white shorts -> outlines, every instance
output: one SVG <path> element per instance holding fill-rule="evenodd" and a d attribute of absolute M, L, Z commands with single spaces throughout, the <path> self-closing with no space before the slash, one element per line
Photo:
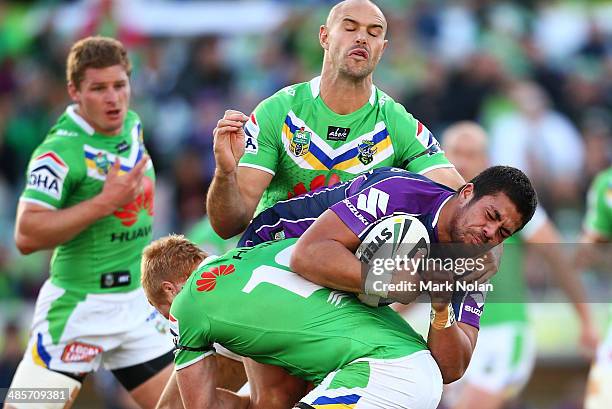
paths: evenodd
<path fill-rule="evenodd" d="M 606 337 L 602 344 L 598 348 L 596 358 L 589 374 L 585 402 L 585 409 L 608 409 L 612 407 L 612 324 L 608 329 Z"/>
<path fill-rule="evenodd" d="M 394 359 L 385 359 L 361 358 L 326 376 L 322 383 L 301 399 L 297 407 L 318 409 L 335 408 L 374 409 L 435 409 L 440 401 L 442 390 L 442 379 L 440 371 L 429 351 L 419 351 L 406 357 Z"/>
<path fill-rule="evenodd" d="M 41 289 L 36 304 L 30 339 L 24 358 L 33 360 L 36 364 L 50 369 L 79 375 L 94 371 L 102 364 L 105 368 L 112 370 L 131 366 L 150 361 L 172 350 L 173 344 L 169 334 L 167 320 L 158 313 L 148 302 L 141 288 L 126 293 L 106 294 L 88 294 L 83 297 L 58 287 L 47 280 Z"/>
<path fill-rule="evenodd" d="M 535 363 L 536 351 L 533 334 L 527 323 L 508 323 L 481 327 L 479 332 L 478 339 L 471 361 L 464 376 L 460 381 L 461 384 L 468 383 L 491 393 L 502 393 L 508 398 L 518 395 L 529 379 Z"/>

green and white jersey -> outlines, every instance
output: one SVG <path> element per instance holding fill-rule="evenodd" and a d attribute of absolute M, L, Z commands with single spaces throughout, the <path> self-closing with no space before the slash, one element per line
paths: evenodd
<path fill-rule="evenodd" d="M 326 106 L 319 94 L 320 76 L 313 80 L 284 88 L 258 105 L 246 125 L 245 155 L 241 158 L 240 166 L 253 167 L 274 175 L 257 208 L 257 213 L 279 201 L 328 185 L 353 178 L 357 174 L 379 167 L 391 166 L 403 168 L 416 173 L 423 173 L 439 167 L 452 167 L 441 150 L 437 141 L 424 125 L 407 112 L 404 107 L 373 85 L 370 100 L 362 107 L 351 114 L 339 115 Z"/>
<path fill-rule="evenodd" d="M 486 298 L 487 303 L 480 321 L 481 327 L 511 322 L 527 323 L 528 319 L 527 302 L 527 286 L 524 273 L 525 254 L 524 242 L 530 238 L 548 219 L 546 212 L 538 206 L 534 215 L 530 221 L 521 231 L 504 241 L 504 250 L 498 271 L 490 281 L 493 286 L 493 291 L 488 294 Z"/>
<path fill-rule="evenodd" d="M 92 198 L 102 191 L 108 169 L 119 156 L 122 172 L 129 172 L 146 152 L 143 142 L 142 126 L 136 113 L 128 111 L 121 134 L 114 136 L 108 136 L 97 133 L 86 121 L 75 112 L 75 106 L 69 106 L 53 127 L 43 142 L 33 153 L 27 172 L 27 184 L 20 199 L 52 209 L 65 209 Z M 150 163 L 145 175 L 143 193 L 133 202 L 92 224 L 72 239 L 56 247 L 51 262 L 51 283 L 68 290 L 91 293 L 122 292 L 130 291 L 140 286 L 140 262 L 142 249 L 151 239 L 152 231 L 155 173 Z"/>
<path fill-rule="evenodd" d="M 197 362 L 212 353 L 212 345 L 215 341 L 238 355 L 250 357 L 259 362 L 283 367 L 290 373 L 310 381 L 319 382 L 329 373 L 361 357 L 388 359 L 403 357 L 427 348 L 425 341 L 396 313 L 388 307 L 370 308 L 358 301 L 352 294 L 328 289 L 307 281 L 289 270 L 288 265 L 297 238 L 265 243 L 251 248 L 237 248 L 214 260 L 205 260 L 191 276 L 173 302 L 170 312 L 170 328 L 173 333 L 177 347 L 175 362 L 177 370 Z"/>
<path fill-rule="evenodd" d="M 587 211 L 584 224 L 584 229 L 598 234 L 612 241 L 612 166 L 606 170 L 600 173 L 595 179 L 589 191 L 587 199 Z"/>

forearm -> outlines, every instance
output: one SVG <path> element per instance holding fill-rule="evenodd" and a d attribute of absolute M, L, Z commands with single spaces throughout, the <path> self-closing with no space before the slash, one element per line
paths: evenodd
<path fill-rule="evenodd" d="M 216 171 L 207 196 L 207 213 L 213 229 L 223 238 L 230 238 L 242 232 L 247 226 L 251 218 L 252 214 L 247 214 L 246 207 L 240 191 L 236 172 L 228 173 L 224 173 Z"/>
<path fill-rule="evenodd" d="M 456 322 L 447 328 L 437 329 L 430 325 L 428 337 L 428 346 L 440 369 L 445 384 L 453 382 L 462 377 L 469 364 L 476 341 L 472 341 L 465 330 L 475 331 L 476 329 L 466 324 Z"/>
<path fill-rule="evenodd" d="M 111 214 L 114 210 L 97 197 L 95 197 L 68 208 L 55 211 L 51 210 L 18 212 L 15 234 L 15 239 L 17 246 L 22 253 L 26 254 L 43 249 L 50 249 L 70 240 L 80 233 L 93 223 L 102 218 Z M 25 206 L 22 201 L 19 206 Z"/>
<path fill-rule="evenodd" d="M 311 242 L 306 246 L 302 246 L 296 249 L 292 255 L 290 266 L 293 271 L 310 281 L 325 287 L 356 293 L 362 293 L 361 277 L 362 273 L 362 263 L 342 244 L 334 240 L 322 240 L 317 242 Z"/>

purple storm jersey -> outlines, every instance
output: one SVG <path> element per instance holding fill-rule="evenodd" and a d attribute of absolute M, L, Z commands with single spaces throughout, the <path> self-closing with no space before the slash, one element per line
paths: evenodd
<path fill-rule="evenodd" d="M 255 217 L 241 238 L 238 247 L 249 247 L 268 241 L 299 237 L 325 210 L 330 209 L 344 222 L 351 231 L 362 240 L 377 221 L 398 213 L 409 214 L 420 220 L 428 231 L 431 243 L 438 243 L 437 223 L 441 208 L 456 192 L 450 188 L 436 183 L 421 175 L 397 168 L 384 167 L 367 172 L 349 181 L 339 183 L 330 187 L 324 187 L 288 200 L 280 201 Z M 454 292 L 452 303 L 458 321 L 479 328 L 479 321 L 484 305 L 484 294 L 477 292 Z"/>
<path fill-rule="evenodd" d="M 423 176 L 397 168 L 384 167 L 376 169 L 358 176 L 350 181 L 339 183 L 331 187 L 324 187 L 288 200 L 280 201 L 254 218 L 239 242 L 239 246 L 252 246 L 266 241 L 298 237 L 327 209 L 330 209 L 362 240 L 375 222 L 397 213 L 409 214 L 419 219 L 427 227 L 431 242 L 438 242 L 436 226 L 439 212 L 443 204 L 456 192 L 446 186 L 438 184 Z"/>

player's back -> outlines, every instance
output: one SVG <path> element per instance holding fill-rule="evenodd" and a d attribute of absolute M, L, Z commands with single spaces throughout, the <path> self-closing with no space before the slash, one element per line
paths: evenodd
<path fill-rule="evenodd" d="M 254 218 L 239 242 L 239 246 L 251 246 L 267 241 L 298 237 L 326 210 L 349 197 L 358 196 L 354 206 L 350 207 L 350 213 L 368 218 L 378 218 L 388 216 L 396 212 L 410 214 L 420 219 L 430 231 L 430 236 L 435 238 L 434 228 L 436 215 L 444 201 L 454 193 L 452 189 L 436 183 L 421 175 L 398 168 L 382 167 L 362 174 L 349 181 L 339 183 L 331 187 L 323 187 L 297 197 L 279 202 L 262 212 Z"/>
<path fill-rule="evenodd" d="M 180 345 L 190 348 L 201 348 L 216 342 L 238 354 L 251 357 L 258 361 L 284 367 L 291 373 L 309 380 L 319 381 L 328 373 L 358 358 L 367 357 L 390 359 L 401 357 L 427 348 L 424 340 L 405 321 L 389 308 L 370 308 L 362 304 L 351 294 L 320 287 L 291 272 L 288 266 L 295 239 L 267 243 L 251 248 L 238 248 L 215 260 L 201 265 L 188 281 L 172 305 L 171 320 L 177 320 Z"/>

